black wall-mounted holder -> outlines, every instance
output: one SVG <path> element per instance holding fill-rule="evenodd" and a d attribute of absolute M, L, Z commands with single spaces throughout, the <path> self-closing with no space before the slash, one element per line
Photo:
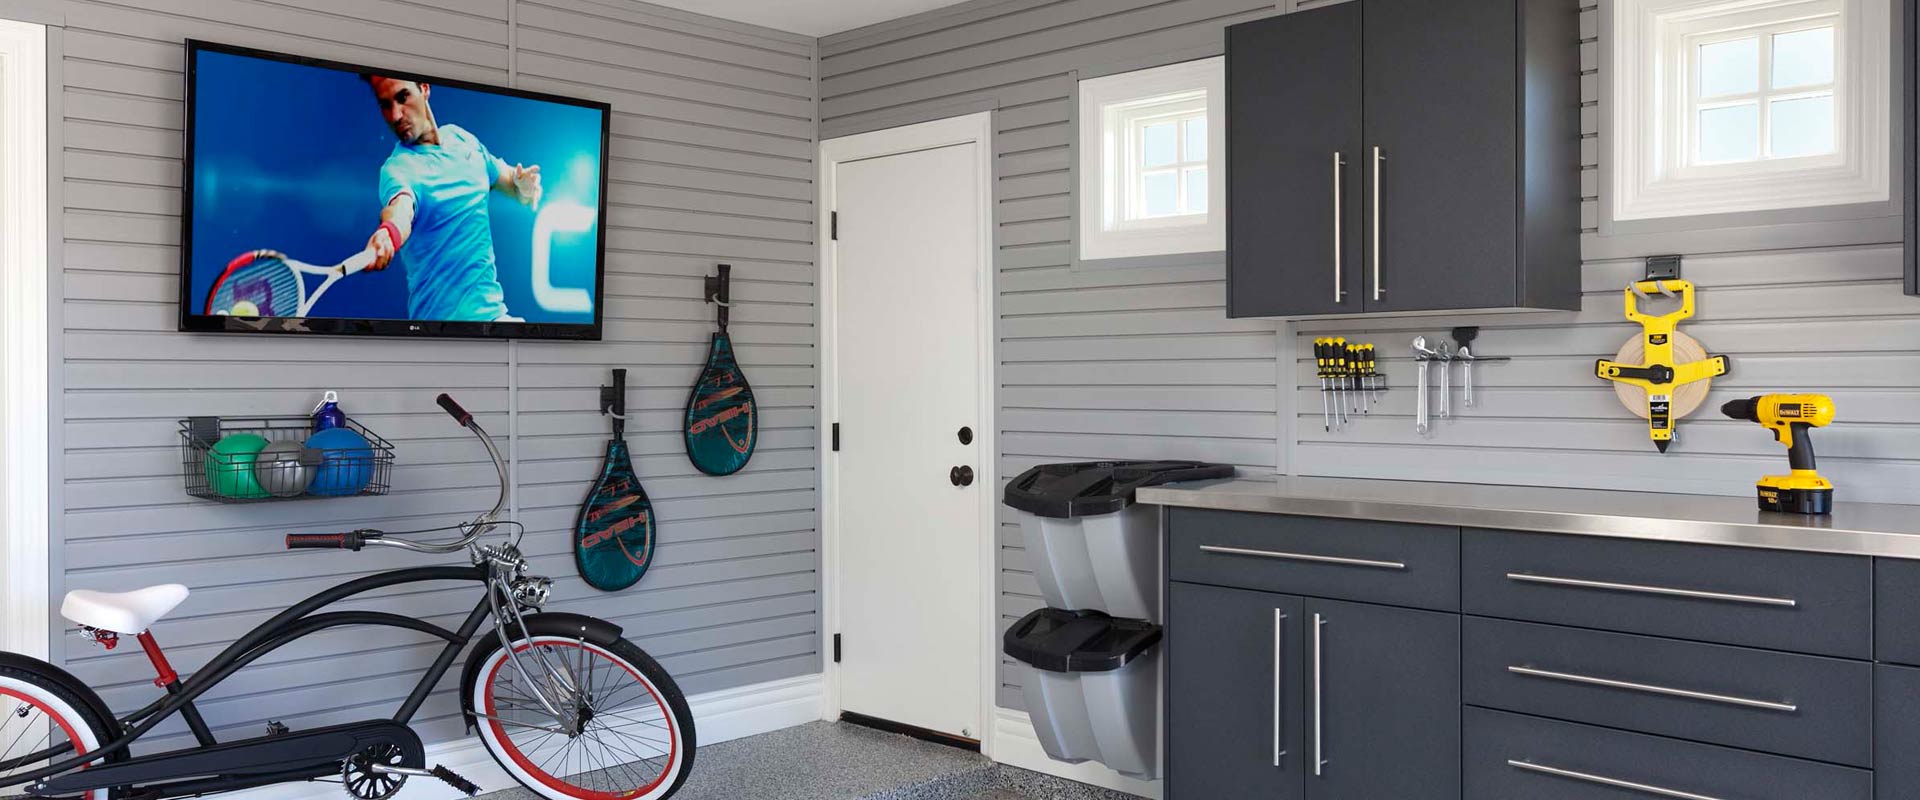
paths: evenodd
<path fill-rule="evenodd" d="M 611 369 L 613 377 L 613 386 L 604 385 L 600 386 L 600 413 L 612 417 L 615 438 L 620 438 L 624 432 L 626 405 L 626 369 L 622 368 Z"/>
<path fill-rule="evenodd" d="M 719 305 L 718 324 L 723 332 L 729 324 L 729 312 L 731 304 L 730 283 L 731 266 L 727 264 L 718 264 L 718 275 L 705 277 L 705 294 L 707 301 Z"/>
<path fill-rule="evenodd" d="M 1677 254 L 1649 256 L 1645 260 L 1645 280 L 1677 280 L 1681 278 L 1681 269 L 1683 257 Z"/>

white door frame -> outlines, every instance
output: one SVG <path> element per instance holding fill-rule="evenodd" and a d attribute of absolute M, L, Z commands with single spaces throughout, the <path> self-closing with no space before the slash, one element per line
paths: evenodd
<path fill-rule="evenodd" d="M 998 453 L 995 418 L 995 305 L 993 259 L 992 112 L 983 112 L 822 141 L 819 147 L 817 221 L 821 355 L 820 475 L 822 612 L 821 647 L 825 677 L 824 719 L 837 719 L 842 711 L 838 665 L 832 661 L 832 640 L 840 625 L 838 497 L 836 454 L 831 449 L 831 428 L 838 415 L 839 401 L 832 378 L 837 368 L 836 243 L 829 237 L 837 164 L 967 143 L 977 143 L 976 178 L 980 225 L 978 253 L 980 344 L 978 415 L 975 441 L 980 455 L 975 466 L 981 506 L 979 538 L 981 618 L 980 707 L 975 732 L 985 755 L 992 756 L 992 732 L 998 685 L 997 540 Z"/>
<path fill-rule="evenodd" d="M 48 84 L 48 28 L 43 25 L 0 20 L 0 650 L 45 658 L 49 649 L 49 469 L 53 466 L 50 433 L 49 282 L 56 269 L 50 260 L 49 185 Z"/>

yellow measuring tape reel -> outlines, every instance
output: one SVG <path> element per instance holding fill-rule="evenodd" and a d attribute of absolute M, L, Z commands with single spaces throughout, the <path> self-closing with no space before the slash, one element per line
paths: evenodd
<path fill-rule="evenodd" d="M 1596 375 L 1601 378 L 1636 387 L 1644 393 L 1650 437 L 1661 452 L 1665 452 L 1673 439 L 1675 420 L 1692 410 L 1705 395 L 1705 384 L 1692 392 L 1686 407 L 1676 408 L 1675 395 L 1678 388 L 1727 374 L 1731 370 L 1728 357 L 1706 355 L 1687 337 L 1677 331 L 1678 322 L 1695 314 L 1694 287 L 1689 281 L 1676 279 L 1638 281 L 1628 286 L 1624 294 L 1625 314 L 1628 320 L 1638 323 L 1644 328 L 1636 349 L 1632 342 L 1620 352 L 1623 359 L 1635 349 L 1643 350 L 1642 363 L 1634 365 L 1603 359 L 1596 362 Z M 1679 298 L 1680 308 L 1662 316 L 1639 312 L 1637 298 L 1651 297 L 1653 293 Z M 1682 354 L 1699 360 L 1676 363 Z M 1676 353 L 1676 347 L 1684 341 L 1688 345 L 1683 353 Z"/>

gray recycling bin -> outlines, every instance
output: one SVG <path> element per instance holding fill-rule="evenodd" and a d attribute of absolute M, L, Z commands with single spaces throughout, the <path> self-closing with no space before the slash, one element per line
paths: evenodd
<path fill-rule="evenodd" d="M 1069 611 L 1044 607 L 1031 613 L 1012 626 L 1002 639 L 1005 653 L 1025 665 L 1023 684 L 1027 709 L 1040 742 L 1049 757 L 1074 764 L 1094 759 L 1127 776 L 1151 781 L 1157 774 L 1157 694 L 1159 675 L 1157 652 L 1149 655 L 1163 637 L 1161 627 L 1138 619 L 1118 619 L 1096 611 Z"/>
<path fill-rule="evenodd" d="M 1005 489 L 1002 502 L 1018 512 L 1030 567 L 1049 606 L 1030 613 L 1005 632 L 1003 652 L 1025 665 L 1022 680 L 1027 709 L 1040 742 L 1051 758 L 1071 763 L 1098 761 L 1124 775 L 1149 780 L 1157 777 L 1159 655 L 1155 648 L 1160 640 L 1160 533 L 1158 509 L 1134 504 L 1137 488 L 1167 483 L 1233 477 L 1232 466 L 1186 461 L 1110 461 L 1040 465 L 1015 478 Z"/>
<path fill-rule="evenodd" d="M 1111 616 L 1155 620 L 1159 618 L 1159 517 L 1157 508 L 1135 505 L 1134 493 L 1138 488 L 1173 482 L 1233 477 L 1232 466 L 1188 461 L 1109 461 L 1041 465 L 1024 472 L 1007 486 L 1002 501 L 1016 511 L 1023 533 L 1028 563 L 1050 608 L 1103 611 Z"/>

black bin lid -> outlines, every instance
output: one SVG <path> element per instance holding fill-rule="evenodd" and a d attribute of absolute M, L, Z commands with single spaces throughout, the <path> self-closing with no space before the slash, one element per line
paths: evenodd
<path fill-rule="evenodd" d="M 1118 512 L 1132 504 L 1138 488 L 1168 483 L 1233 477 L 1234 466 L 1193 461 L 1162 460 L 1158 461 L 1107 461 L 1049 464 L 1037 466 L 1023 473 L 1007 485 L 1002 500 L 1010 507 L 1040 516 L 1054 518 L 1069 518 Z"/>
<path fill-rule="evenodd" d="M 1100 672 L 1117 670 L 1150 649 L 1162 639 L 1162 627 L 1139 619 L 1115 618 L 1098 611 L 1073 611 L 1043 607 L 1027 615 L 1013 625 L 1003 637 L 1004 652 L 1009 656 L 1039 669 L 1054 672 Z"/>

